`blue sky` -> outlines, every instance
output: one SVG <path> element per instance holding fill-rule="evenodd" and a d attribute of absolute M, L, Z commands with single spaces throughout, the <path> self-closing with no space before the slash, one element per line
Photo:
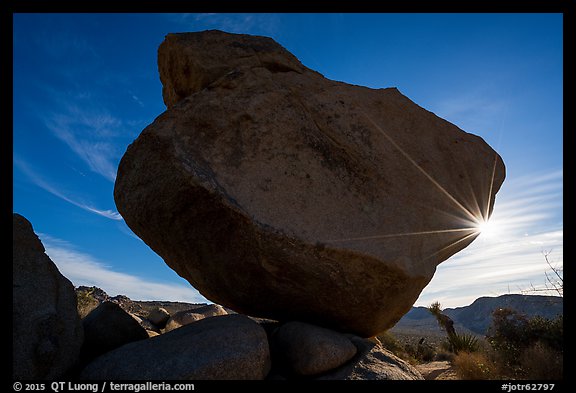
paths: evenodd
<path fill-rule="evenodd" d="M 432 281 L 415 304 L 425 306 L 438 299 L 445 307 L 468 305 L 477 297 L 513 293 L 545 283 L 546 262 L 544 252 L 555 266 L 563 264 L 563 123 L 562 14 L 14 14 L 13 209 L 30 220 L 56 265 L 76 285 L 97 285 L 113 295 L 124 294 L 137 300 L 156 299 L 201 302 L 206 300 L 165 265 L 163 261 L 130 231 L 116 210 L 112 194 L 117 165 L 127 147 L 147 125 L 165 110 L 157 68 L 157 49 L 167 33 L 213 29 L 272 37 L 308 66 L 331 79 L 374 88 L 395 87 L 419 105 L 471 133 L 479 135 L 501 154 L 507 167 L 507 178 L 496 199 L 491 232 L 482 233 L 473 244 L 440 265 Z"/>

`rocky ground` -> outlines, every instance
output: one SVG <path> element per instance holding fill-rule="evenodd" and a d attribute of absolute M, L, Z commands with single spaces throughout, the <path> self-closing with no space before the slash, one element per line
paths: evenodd
<path fill-rule="evenodd" d="M 421 364 L 415 366 L 416 368 L 422 375 L 426 380 L 455 380 L 459 379 L 456 374 L 454 367 L 447 361 L 434 361 L 430 362 Z"/>

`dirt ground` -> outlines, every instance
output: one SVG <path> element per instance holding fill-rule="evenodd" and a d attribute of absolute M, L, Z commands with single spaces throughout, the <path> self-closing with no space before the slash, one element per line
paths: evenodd
<path fill-rule="evenodd" d="M 426 380 L 456 380 L 458 379 L 455 371 L 452 365 L 447 361 L 432 361 L 434 362 L 425 363 L 415 366 L 420 372 Z"/>

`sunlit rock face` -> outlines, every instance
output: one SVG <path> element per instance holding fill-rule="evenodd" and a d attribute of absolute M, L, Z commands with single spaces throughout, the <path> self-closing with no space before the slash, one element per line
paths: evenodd
<path fill-rule="evenodd" d="M 159 48 L 159 67 L 167 109 L 129 146 L 120 164 L 115 189 L 116 205 L 129 226 L 176 271 L 210 300 L 245 314 L 283 320 L 302 320 L 369 337 L 392 326 L 407 312 L 434 274 L 436 266 L 471 243 L 478 233 L 475 225 L 490 214 L 496 194 L 506 175 L 501 157 L 479 137 L 463 131 L 412 102 L 395 88 L 373 89 L 329 80 L 302 65 L 297 58 L 270 38 L 209 31 L 197 33 L 169 34 Z"/>

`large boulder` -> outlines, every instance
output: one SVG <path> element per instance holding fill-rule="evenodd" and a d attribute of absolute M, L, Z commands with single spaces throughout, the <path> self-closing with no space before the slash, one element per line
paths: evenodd
<path fill-rule="evenodd" d="M 117 208 L 131 229 L 162 257 L 168 265 L 212 301 L 241 313 L 278 320 L 301 320 L 368 337 L 393 326 L 407 312 L 432 277 L 437 265 L 468 245 L 478 234 L 477 225 L 491 214 L 495 196 L 506 175 L 502 159 L 482 138 L 465 132 L 412 102 L 395 88 L 373 89 L 329 80 L 302 65 L 297 58 L 270 38 L 209 31 L 168 35 L 159 48 L 159 67 L 167 109 L 129 146 L 120 163 L 114 193 Z"/>
<path fill-rule="evenodd" d="M 129 380 L 225 380 L 264 379 L 270 368 L 270 357 L 268 343 L 265 331 L 257 323 L 243 315 L 227 315 L 204 319 L 164 334 L 141 341 L 130 343 L 101 356 L 88 365 L 79 376 L 83 379 Z"/>
<path fill-rule="evenodd" d="M 106 300 L 83 319 L 83 324 L 85 335 L 84 344 L 82 348 L 82 358 L 85 363 L 107 352 L 131 342 L 140 340 L 147 339 L 149 336 L 145 328 L 140 325 L 139 321 L 124 310 L 117 304 Z"/>
<path fill-rule="evenodd" d="M 13 289 L 12 324 L 13 340 L 12 344 L 13 374 L 14 380 L 57 379 L 65 377 L 78 361 L 83 339 L 83 333 L 81 321 L 77 311 L 76 295 L 72 283 L 60 273 L 58 269 L 46 254 L 43 245 L 34 232 L 29 220 L 18 214 L 13 214 Z"/>

